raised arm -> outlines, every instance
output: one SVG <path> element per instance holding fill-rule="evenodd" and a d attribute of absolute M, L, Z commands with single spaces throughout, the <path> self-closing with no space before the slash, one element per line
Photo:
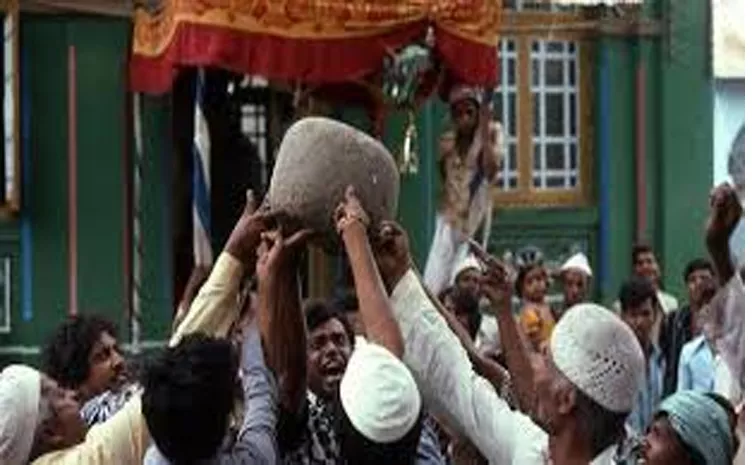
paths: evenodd
<path fill-rule="evenodd" d="M 706 242 L 708 250 L 716 269 L 720 286 L 726 285 L 736 271 L 732 262 L 729 251 L 729 239 L 743 212 L 734 189 L 728 184 L 722 184 L 713 190 L 710 199 L 710 205 L 711 209 L 706 228 Z"/>
<path fill-rule="evenodd" d="M 482 166 L 485 175 L 489 182 L 493 180 L 497 175 L 504 152 L 503 141 L 503 137 L 501 125 L 492 120 L 491 111 L 488 105 L 482 105 L 480 112 L 481 117 L 480 128 L 483 137 L 482 152 Z"/>
<path fill-rule="evenodd" d="M 254 263 L 255 252 L 260 240 L 260 235 L 271 215 L 261 210 L 255 211 L 254 200 L 248 197 L 248 204 L 230 236 L 222 254 L 218 258 L 209 277 L 194 300 L 188 313 L 181 323 L 170 341 L 171 346 L 177 344 L 183 335 L 199 331 L 217 337 L 225 337 L 238 313 L 236 298 L 245 265 L 250 266 Z M 112 463 L 140 464 L 150 442 L 149 433 L 141 414 L 141 396 L 135 396 L 115 415 L 105 422 L 90 429 L 84 442 L 74 447 L 45 455 L 35 461 L 34 465 L 63 465 L 83 463 L 94 465 L 104 465 Z"/>
<path fill-rule="evenodd" d="M 714 189 L 711 198 L 711 211 L 707 225 L 706 238 L 707 245 L 718 274 L 720 288 L 709 304 L 709 311 L 702 317 L 707 337 L 714 345 L 736 380 L 744 387 L 745 377 L 745 283 L 744 268 L 736 271 L 729 252 L 729 240 L 743 212 L 734 189 L 726 183 Z"/>
<path fill-rule="evenodd" d="M 345 196 L 345 201 L 338 206 L 334 216 L 337 230 L 341 236 L 351 265 L 360 312 L 368 340 L 372 342 L 383 346 L 397 357 L 402 358 L 404 351 L 401 334 L 397 323 L 392 314 L 390 302 L 382 281 L 368 240 L 367 229 L 369 220 L 361 206 L 351 185 L 347 190 Z"/>
<path fill-rule="evenodd" d="M 177 308 L 172 327 L 172 332 L 176 330 L 186 315 L 194 299 L 202 286 L 210 275 L 211 269 L 209 266 L 199 265 L 194 267 L 187 283 L 185 287 L 184 292 Z"/>
<path fill-rule="evenodd" d="M 260 242 L 260 235 L 265 229 L 265 224 L 273 219 L 273 214 L 264 208 L 256 209 L 255 202 L 249 191 L 245 209 L 229 237 L 223 251 L 216 261 L 209 276 L 192 303 L 189 311 L 177 328 L 170 341 L 170 345 L 176 345 L 185 334 L 200 331 L 216 337 L 225 337 L 238 315 L 237 295 L 240 283 L 246 269 L 252 270 L 255 262 L 256 250 Z"/>
<path fill-rule="evenodd" d="M 468 332 L 452 313 L 431 293 L 427 292 L 428 297 L 433 303 L 440 314 L 444 319 L 461 344 L 468 356 L 476 372 L 486 379 L 498 390 L 510 381 L 510 377 L 506 370 L 494 361 L 484 356 L 478 351 L 472 338 Z"/>
<path fill-rule="evenodd" d="M 425 401 L 432 412 L 457 433 L 467 436 L 488 460 L 496 464 L 508 464 L 512 462 L 521 427 L 526 428 L 533 423 L 514 411 L 499 397 L 490 383 L 475 372 L 463 348 L 429 297 L 410 261 L 406 233 L 395 223 L 383 223 L 373 245 L 381 274 L 391 294 L 392 309 L 399 325 L 404 341 L 405 352 L 404 361 L 413 373 Z"/>
<path fill-rule="evenodd" d="M 533 405 L 533 370 L 530 360 L 530 355 L 523 341 L 525 340 L 511 310 L 512 294 L 512 282 L 509 278 L 505 264 L 493 256 L 484 251 L 476 242 L 470 242 L 471 250 L 486 267 L 482 283 L 482 290 L 491 302 L 492 309 L 497 316 L 500 343 L 511 378 L 515 395 L 523 412 L 529 413 Z"/>
<path fill-rule="evenodd" d="M 281 398 L 281 406 L 285 415 L 300 413 L 305 400 L 306 390 L 306 377 L 302 375 L 306 370 L 306 335 L 301 305 L 298 271 L 299 262 L 302 256 L 303 247 L 310 234 L 310 231 L 300 231 L 284 239 L 280 230 L 265 234 L 259 249 L 259 259 L 257 265 L 257 272 L 259 283 L 259 322 L 266 353 L 267 364 L 279 379 Z"/>

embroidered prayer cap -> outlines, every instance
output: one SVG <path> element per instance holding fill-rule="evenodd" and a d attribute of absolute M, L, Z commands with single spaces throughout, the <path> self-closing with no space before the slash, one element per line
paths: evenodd
<path fill-rule="evenodd" d="M 632 412 L 636 395 L 644 375 L 644 355 L 637 339 L 630 328 L 614 313 L 596 304 L 584 303 L 575 306 L 560 319 L 553 331 L 550 341 L 550 347 L 554 363 L 564 376 L 586 395 L 600 405 L 610 411 L 620 413 Z"/>
<path fill-rule="evenodd" d="M 352 425 L 358 432 L 371 441 L 382 444 L 392 443 L 404 438 L 418 421 L 421 409 L 421 398 L 416 384 L 408 368 L 396 357 L 382 346 L 368 342 L 356 348 L 350 359 L 340 385 L 340 399 L 345 413 Z"/>
<path fill-rule="evenodd" d="M 570 270 L 575 270 L 581 272 L 589 277 L 592 277 L 592 270 L 589 264 L 587 257 L 581 251 L 571 257 L 562 265 L 560 269 L 560 274 Z"/>
<path fill-rule="evenodd" d="M 449 105 L 453 106 L 458 103 L 465 100 L 470 100 L 481 106 L 483 98 L 481 90 L 472 86 L 463 84 L 460 84 L 453 87 L 449 94 Z"/>
<path fill-rule="evenodd" d="M 452 275 L 455 282 L 459 275 L 465 271 L 472 269 L 479 271 L 483 271 L 481 265 L 477 259 L 474 256 L 470 255 L 463 260 L 458 263 L 454 270 Z"/>
<path fill-rule="evenodd" d="M 663 400 L 656 414 L 666 414 L 668 421 L 685 445 L 696 452 L 704 459 L 706 465 L 730 464 L 733 460 L 734 452 L 734 443 L 727 413 L 717 402 L 701 392 L 689 391 L 679 391 Z"/>
<path fill-rule="evenodd" d="M 28 462 L 39 420 L 41 392 L 41 375 L 37 370 L 23 365 L 11 365 L 0 371 L 0 463 L 7 465 L 20 465 Z"/>

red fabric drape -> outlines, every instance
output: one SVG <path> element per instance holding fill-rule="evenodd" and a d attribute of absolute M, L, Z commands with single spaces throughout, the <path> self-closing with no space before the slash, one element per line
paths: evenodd
<path fill-rule="evenodd" d="M 230 0 L 166 0 L 158 14 L 138 10 L 135 16 L 133 56 L 131 62 L 131 82 L 134 90 L 161 94 L 169 89 L 178 69 L 183 66 L 215 66 L 241 73 L 262 75 L 270 79 L 315 84 L 346 82 L 364 78 L 380 71 L 383 59 L 387 52 L 424 38 L 428 24 L 434 26 L 437 52 L 451 75 L 467 83 L 493 86 L 499 81 L 499 67 L 496 50 L 502 11 L 497 0 L 339 0 L 292 0 L 235 2 Z"/>

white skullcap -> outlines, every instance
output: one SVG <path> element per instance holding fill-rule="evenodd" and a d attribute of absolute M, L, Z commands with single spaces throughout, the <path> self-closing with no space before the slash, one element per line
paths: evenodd
<path fill-rule="evenodd" d="M 21 365 L 10 365 L 0 372 L 0 463 L 7 465 L 22 465 L 28 462 L 37 427 L 41 392 L 41 375 L 37 370 Z"/>
<path fill-rule="evenodd" d="M 463 260 L 457 263 L 457 264 L 452 275 L 453 277 L 452 281 L 456 281 L 457 277 L 463 272 L 472 269 L 482 271 L 482 268 L 478 260 L 474 256 L 470 255 Z"/>
<path fill-rule="evenodd" d="M 620 413 L 632 412 L 636 395 L 644 376 L 644 355 L 637 339 L 632 331 L 620 318 L 610 311 L 596 304 L 584 303 L 575 306 L 561 318 L 554 328 L 550 341 L 550 346 L 554 363 L 564 376 L 586 395 L 600 405 L 610 411 Z"/>
<path fill-rule="evenodd" d="M 592 271 L 587 258 L 581 251 L 571 257 L 561 266 L 560 271 L 562 273 L 569 270 L 575 270 L 579 271 L 583 273 L 589 277 L 592 277 Z"/>
<path fill-rule="evenodd" d="M 421 398 L 413 377 L 407 367 L 396 357 L 384 347 L 369 342 L 356 348 L 348 363 L 346 370 L 340 385 L 340 399 L 345 413 L 356 430 L 362 435 L 373 442 L 384 444 L 395 442 L 401 439 L 411 430 L 418 420 L 421 408 Z"/>

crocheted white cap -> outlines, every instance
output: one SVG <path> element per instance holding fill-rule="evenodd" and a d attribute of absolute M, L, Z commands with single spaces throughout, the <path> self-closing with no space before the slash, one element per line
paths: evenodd
<path fill-rule="evenodd" d="M 358 432 L 371 441 L 383 444 L 391 443 L 402 439 L 418 421 L 421 408 L 421 398 L 416 384 L 409 370 L 397 357 L 380 345 L 367 342 L 357 347 L 350 359 L 340 385 L 340 398 L 345 414 Z"/>
<path fill-rule="evenodd" d="M 592 277 L 592 271 L 587 258 L 583 253 L 579 252 L 574 255 L 567 260 L 560 268 L 560 272 L 564 272 L 570 270 L 575 270 L 579 271 L 583 273 L 589 277 Z"/>
<path fill-rule="evenodd" d="M 472 255 L 468 255 L 465 259 L 457 263 L 452 274 L 452 281 L 456 281 L 458 275 L 465 271 L 472 269 L 482 271 L 482 267 L 479 261 Z"/>
<path fill-rule="evenodd" d="M 587 396 L 611 412 L 624 413 L 632 411 L 637 392 L 645 375 L 644 368 L 644 356 L 640 345 L 631 329 L 614 313 L 596 304 L 586 303 L 575 306 L 560 319 L 553 331 L 550 341 L 550 347 L 555 365 L 563 375 Z"/>

